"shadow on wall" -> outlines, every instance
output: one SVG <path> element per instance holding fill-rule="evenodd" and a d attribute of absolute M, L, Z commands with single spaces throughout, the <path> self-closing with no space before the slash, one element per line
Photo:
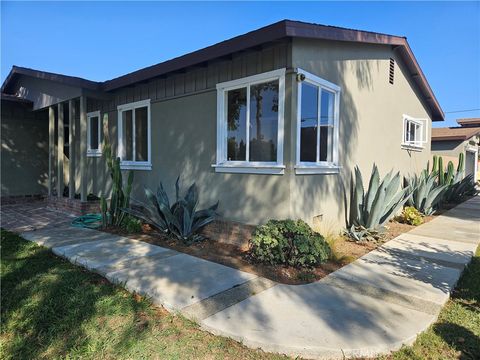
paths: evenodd
<path fill-rule="evenodd" d="M 30 109 L 20 104 L 2 101 L 1 118 L 1 171 L 2 175 L 1 184 L 1 196 L 8 196 L 42 194 L 47 193 L 48 185 L 48 115 L 46 111 L 41 111 L 37 113 L 32 113 Z"/>
<path fill-rule="evenodd" d="M 323 214 L 323 224 L 316 224 L 324 231 L 331 231 L 340 225 L 344 226 L 351 175 L 353 164 L 358 163 L 358 136 L 360 131 L 359 114 L 356 104 L 359 100 L 353 97 L 361 95 L 365 97 L 375 91 L 372 72 L 378 72 L 379 61 L 384 59 L 354 59 L 357 61 L 349 61 L 349 59 L 340 58 L 333 61 L 326 61 L 310 63 L 308 70 L 340 86 L 342 90 L 340 103 L 339 156 L 340 174 L 318 175 L 298 175 L 292 174 L 298 195 L 292 198 L 292 212 L 295 218 L 301 216 L 305 219 L 310 220 L 317 215 Z M 372 70 L 376 61 L 378 67 Z M 368 159 L 371 165 L 375 159 Z"/>

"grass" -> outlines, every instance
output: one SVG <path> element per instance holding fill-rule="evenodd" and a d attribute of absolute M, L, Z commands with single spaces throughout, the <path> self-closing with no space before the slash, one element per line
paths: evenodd
<path fill-rule="evenodd" d="M 0 359 L 36 359 L 40 358 L 99 359 L 282 359 L 286 357 L 249 349 L 234 341 L 201 331 L 195 323 L 151 305 L 149 301 L 110 284 L 104 278 L 73 265 L 54 255 L 48 250 L 25 240 L 14 234 L 1 230 L 1 312 Z"/>
<path fill-rule="evenodd" d="M 282 359 L 286 357 L 247 348 L 236 342 L 222 337 L 217 337 L 200 330 L 196 324 L 180 316 L 174 315 L 151 305 L 149 301 L 110 284 L 103 278 L 71 264 L 55 256 L 48 250 L 6 231 L 1 232 L 1 312 L 0 355 L 2 359 L 66 358 L 99 359 Z M 414 345 L 380 359 L 398 360 L 415 359 L 480 359 L 480 247 L 475 257 L 461 279 L 451 299 L 442 311 L 437 322 L 427 331 L 419 336 Z"/>

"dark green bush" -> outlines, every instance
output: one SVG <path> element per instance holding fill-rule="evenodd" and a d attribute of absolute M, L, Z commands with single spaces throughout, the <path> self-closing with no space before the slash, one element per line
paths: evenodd
<path fill-rule="evenodd" d="M 251 253 L 253 257 L 259 261 L 274 264 L 283 264 L 298 267 L 313 266 L 327 261 L 331 254 L 330 248 L 323 236 L 313 231 L 308 224 L 301 220 L 270 220 L 264 225 L 257 227 L 250 242 Z"/>
<path fill-rule="evenodd" d="M 128 215 L 124 217 L 124 218 L 121 225 L 122 228 L 129 233 L 140 233 L 142 230 L 142 222 L 138 219 L 132 216 Z"/>

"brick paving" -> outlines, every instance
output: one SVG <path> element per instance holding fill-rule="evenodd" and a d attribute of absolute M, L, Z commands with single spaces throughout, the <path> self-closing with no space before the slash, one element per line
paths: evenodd
<path fill-rule="evenodd" d="M 31 231 L 33 230 L 59 226 L 69 223 L 74 219 L 74 216 L 50 209 L 47 209 L 45 201 L 33 201 L 28 203 L 16 204 L 8 204 L 0 206 L 0 226 L 5 229 L 10 231 L 17 232 Z"/>

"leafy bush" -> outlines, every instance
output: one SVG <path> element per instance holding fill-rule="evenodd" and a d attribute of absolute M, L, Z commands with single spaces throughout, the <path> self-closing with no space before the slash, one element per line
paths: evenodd
<path fill-rule="evenodd" d="M 259 261 L 274 264 L 284 264 L 298 267 L 311 266 L 319 264 L 328 260 L 331 254 L 330 248 L 323 236 L 313 231 L 308 224 L 301 220 L 270 220 L 264 225 L 257 227 L 250 242 L 251 252 L 252 256 Z"/>
<path fill-rule="evenodd" d="M 419 176 L 415 175 L 409 178 L 405 178 L 405 187 L 408 188 L 412 195 L 407 201 L 408 206 L 413 207 L 424 215 L 432 215 L 439 206 L 449 185 L 445 184 L 441 186 L 437 180 L 437 173 L 433 172 L 429 174 L 424 170 Z"/>
<path fill-rule="evenodd" d="M 416 208 L 411 206 L 408 206 L 403 209 L 401 216 L 400 215 L 401 222 L 412 225 L 417 226 L 423 223 L 423 219 L 422 215 Z"/>
<path fill-rule="evenodd" d="M 149 224 L 164 232 L 170 233 L 187 244 L 203 239 L 197 234 L 200 229 L 211 222 L 217 217 L 216 210 L 218 207 L 218 202 L 206 209 L 201 210 L 197 210 L 198 200 L 198 194 L 195 182 L 189 187 L 184 197 L 180 196 L 179 176 L 176 182 L 176 201 L 171 206 L 168 196 L 163 187 L 161 182 L 155 195 L 149 188 L 145 188 L 145 194 L 150 204 L 145 204 L 145 207 L 140 211 L 132 209 L 122 209 L 127 213 L 143 220 Z"/>
<path fill-rule="evenodd" d="M 352 174 L 351 190 L 350 213 L 348 227 L 346 234 L 355 241 L 372 240 L 377 239 L 384 228 L 384 224 L 394 216 L 404 204 L 410 196 L 411 192 L 409 188 L 399 189 L 401 179 L 399 172 L 392 177 L 392 170 L 381 180 L 377 166 L 374 163 L 367 192 L 364 191 L 362 175 L 357 165 L 355 168 L 355 179 Z"/>
<path fill-rule="evenodd" d="M 142 222 L 138 219 L 130 215 L 128 215 L 124 217 L 124 218 L 121 225 L 122 228 L 129 233 L 140 233 L 142 230 Z"/>

